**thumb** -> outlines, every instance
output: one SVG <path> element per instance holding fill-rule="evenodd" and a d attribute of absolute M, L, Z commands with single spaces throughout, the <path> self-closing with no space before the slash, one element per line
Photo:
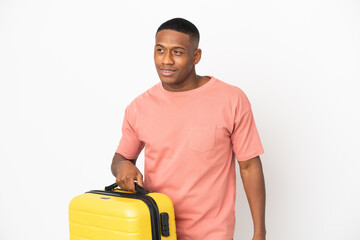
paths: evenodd
<path fill-rule="evenodd" d="M 139 170 L 136 176 L 137 183 L 142 187 L 144 187 L 143 180 L 143 176 Z"/>

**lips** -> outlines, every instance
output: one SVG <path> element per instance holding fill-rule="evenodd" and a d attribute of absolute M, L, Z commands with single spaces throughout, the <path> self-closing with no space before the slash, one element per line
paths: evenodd
<path fill-rule="evenodd" d="M 175 69 L 161 68 L 160 69 L 160 73 L 161 71 L 162 75 L 166 76 L 170 76 L 174 75 L 177 70 Z"/>

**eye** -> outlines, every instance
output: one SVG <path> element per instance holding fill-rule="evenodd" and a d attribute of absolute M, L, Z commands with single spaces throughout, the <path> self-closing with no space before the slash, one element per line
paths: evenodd
<path fill-rule="evenodd" d="M 175 50 L 174 53 L 176 55 L 182 55 L 184 53 L 181 51 Z"/>
<path fill-rule="evenodd" d="M 156 52 L 160 54 L 164 53 L 164 50 L 160 48 L 159 48 L 155 50 L 157 51 Z"/>

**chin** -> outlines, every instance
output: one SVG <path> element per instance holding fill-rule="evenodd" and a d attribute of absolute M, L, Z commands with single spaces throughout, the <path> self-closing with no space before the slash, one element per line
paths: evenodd
<path fill-rule="evenodd" d="M 172 84 L 176 83 L 176 79 L 168 77 L 160 76 L 159 77 L 162 83 L 171 84 Z"/>

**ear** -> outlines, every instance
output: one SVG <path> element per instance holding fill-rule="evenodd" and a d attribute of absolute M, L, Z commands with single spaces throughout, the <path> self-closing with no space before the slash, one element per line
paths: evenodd
<path fill-rule="evenodd" d="M 199 64 L 197 63 L 200 61 L 202 52 L 201 49 L 196 49 L 194 52 L 193 61 L 193 65 Z"/>

